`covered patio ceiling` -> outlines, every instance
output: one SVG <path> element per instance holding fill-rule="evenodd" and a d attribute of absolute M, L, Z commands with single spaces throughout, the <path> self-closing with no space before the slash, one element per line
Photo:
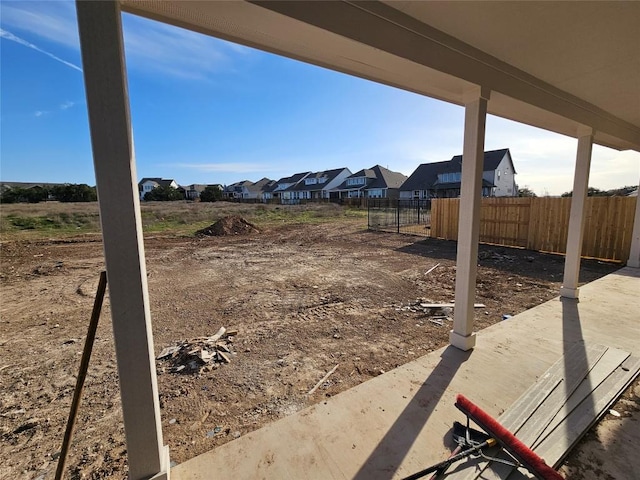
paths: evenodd
<path fill-rule="evenodd" d="M 125 11 L 364 78 L 460 105 L 464 104 L 466 95 L 479 85 L 491 91 L 488 113 L 574 137 L 582 125 L 594 129 L 594 142 L 620 150 L 640 150 L 640 31 L 640 2 L 630 2 L 493 2 L 334 1 L 330 2 L 254 1 L 211 2 L 192 1 L 124 0 L 121 7 Z"/>

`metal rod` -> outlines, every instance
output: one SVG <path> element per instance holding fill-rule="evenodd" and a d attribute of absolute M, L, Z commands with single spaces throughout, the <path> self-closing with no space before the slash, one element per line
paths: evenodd
<path fill-rule="evenodd" d="M 107 281 L 106 271 L 101 271 L 100 277 L 88 330 L 87 336 L 85 342 L 72 402 L 60 455 L 57 466 L 55 480 L 61 480 L 63 475 L 67 456 L 72 437 L 79 408 L 85 380 L 91 355 L 98 323 L 106 289 Z"/>

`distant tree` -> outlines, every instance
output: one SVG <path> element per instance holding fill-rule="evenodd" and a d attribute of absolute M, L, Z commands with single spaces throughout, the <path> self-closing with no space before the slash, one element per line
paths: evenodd
<path fill-rule="evenodd" d="M 0 203 L 13 203 L 24 202 L 25 194 L 25 189 L 17 187 L 15 188 L 10 188 L 4 191 L 0 197 Z"/>
<path fill-rule="evenodd" d="M 179 190 L 170 186 L 159 185 L 148 192 L 144 195 L 144 201 L 176 201 L 184 199 L 184 194 Z"/>
<path fill-rule="evenodd" d="M 219 187 L 213 186 L 207 186 L 200 194 L 200 202 L 213 202 L 218 201 L 222 199 L 222 191 Z"/>
<path fill-rule="evenodd" d="M 521 197 L 537 197 L 537 195 L 531 189 L 526 186 L 525 187 L 519 188 L 518 191 L 518 196 Z"/>
<path fill-rule="evenodd" d="M 0 197 L 0 203 L 37 203 L 47 200 L 49 193 L 47 189 L 39 186 L 35 186 L 30 188 L 23 188 L 19 187 L 7 189 Z"/>
<path fill-rule="evenodd" d="M 54 186 L 51 190 L 51 194 L 60 202 L 90 202 L 97 201 L 97 193 L 95 187 L 91 187 L 86 184 L 71 184 L 65 185 Z"/>
<path fill-rule="evenodd" d="M 613 196 L 627 196 L 638 188 L 637 184 L 636 186 L 627 186 L 619 188 L 608 190 L 606 191 Z"/>
<path fill-rule="evenodd" d="M 587 197 L 601 197 L 612 196 L 613 194 L 608 191 L 604 191 L 594 187 L 588 187 Z M 572 191 L 561 193 L 561 197 L 572 197 Z"/>

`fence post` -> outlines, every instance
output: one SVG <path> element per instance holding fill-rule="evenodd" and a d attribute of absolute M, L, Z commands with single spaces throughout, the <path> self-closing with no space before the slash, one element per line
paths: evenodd
<path fill-rule="evenodd" d="M 400 201 L 399 199 L 400 198 L 396 199 L 396 211 L 397 209 L 396 215 L 397 229 L 397 233 L 400 233 Z"/>

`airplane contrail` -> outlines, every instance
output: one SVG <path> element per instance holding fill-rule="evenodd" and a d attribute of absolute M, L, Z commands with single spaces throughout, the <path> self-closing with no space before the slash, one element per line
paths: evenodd
<path fill-rule="evenodd" d="M 17 43 L 24 46 L 35 50 L 69 67 L 82 72 L 82 68 L 70 62 L 64 60 L 49 52 L 44 50 L 33 44 L 17 36 L 6 30 L 0 28 L 0 37 Z"/>

